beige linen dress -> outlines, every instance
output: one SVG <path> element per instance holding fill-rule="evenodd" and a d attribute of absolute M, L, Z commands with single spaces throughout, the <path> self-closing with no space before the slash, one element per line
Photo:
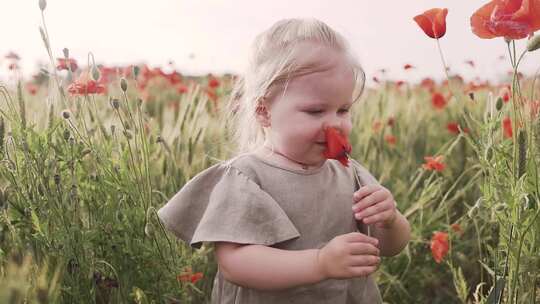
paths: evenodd
<path fill-rule="evenodd" d="M 304 170 L 289 169 L 254 154 L 243 154 L 232 159 L 218 163 L 196 175 L 157 213 L 165 227 L 194 248 L 200 248 L 203 242 L 224 241 L 245 244 L 258 244 L 286 250 L 300 250 L 320 248 L 336 236 L 358 231 L 358 226 L 352 211 L 352 195 L 357 188 L 352 167 L 356 167 L 362 185 L 377 182 L 375 178 L 362 166 L 353 160 L 347 168 L 335 160 L 326 160 L 320 168 Z M 339 280 L 329 279 L 318 283 L 276 291 L 264 291 L 243 287 L 226 280 L 218 269 L 214 282 L 211 298 L 214 304 L 273 304 L 282 303 L 315 304 L 341 304 L 382 303 L 380 292 L 372 277 Z"/>

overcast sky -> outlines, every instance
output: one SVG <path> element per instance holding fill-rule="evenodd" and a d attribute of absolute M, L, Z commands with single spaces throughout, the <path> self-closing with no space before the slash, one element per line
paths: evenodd
<path fill-rule="evenodd" d="M 488 1 L 462 0 L 369 1 L 365 0 L 348 1 L 290 0 L 256 1 L 238 0 L 148 0 L 50 0 L 44 13 L 55 57 L 62 57 L 62 48 L 67 47 L 80 64 L 86 64 L 87 53 L 92 51 L 98 63 L 109 64 L 130 64 L 144 61 L 153 66 L 166 67 L 170 60 L 180 72 L 201 74 L 206 73 L 241 72 L 245 64 L 250 43 L 255 36 L 281 18 L 296 17 L 314 17 L 324 21 L 347 38 L 364 67 L 370 80 L 383 67 L 388 71 L 387 78 L 416 81 L 427 76 L 442 79 L 444 73 L 435 40 L 428 38 L 412 19 L 416 15 L 433 7 L 445 7 L 449 9 L 446 35 L 440 40 L 446 59 L 452 71 L 460 73 L 467 79 L 478 76 L 484 79 L 495 80 L 511 68 L 508 59 L 498 60 L 500 54 L 508 57 L 506 45 L 502 39 L 483 40 L 471 33 L 469 20 L 472 13 Z M 4 78 L 7 64 L 4 55 L 12 50 L 22 57 L 21 65 L 25 73 L 35 72 L 37 60 L 45 61 L 47 57 L 39 33 L 41 18 L 37 0 L 0 0 L 0 79 Z M 521 71 L 532 75 L 540 66 L 540 50 L 525 57 Z M 407 63 L 417 66 L 415 70 L 406 72 L 401 68 Z M 465 64 L 464 60 L 473 60 L 478 66 L 474 69 Z M 519 41 L 518 50 L 523 50 L 524 41 Z"/>

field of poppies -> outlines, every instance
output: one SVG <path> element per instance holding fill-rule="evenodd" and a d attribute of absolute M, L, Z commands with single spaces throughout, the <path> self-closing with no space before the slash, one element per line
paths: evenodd
<path fill-rule="evenodd" d="M 186 181 L 207 167 L 231 156 L 229 125 L 225 115 L 236 75 L 189 76 L 144 65 L 115 67 L 99 65 L 90 53 L 87 59 L 71 58 L 67 48 L 58 54 L 52 50 L 44 19 L 40 31 L 52 65 L 28 80 L 20 77 L 17 53 L 3 54 L 7 81 L 0 86 L 0 303 L 206 303 L 209 299 L 216 267 L 211 243 L 195 251 L 165 231 L 155 213 Z M 428 39 L 439 45 L 441 64 L 446 80 L 440 82 L 426 76 L 420 83 L 386 79 L 383 71 L 371 77 L 375 85 L 366 88 L 361 102 L 353 108 L 352 156 L 366 166 L 393 193 L 399 208 L 412 225 L 412 240 L 399 256 L 384 259 L 375 276 L 386 303 L 540 303 L 540 185 L 538 175 L 540 156 L 540 86 L 535 75 L 524 76 L 518 71 L 521 58 L 540 48 L 540 36 L 533 33 L 540 28 L 540 0 L 493 0 L 471 14 L 471 28 L 480 39 L 498 38 L 507 54 L 504 64 L 511 70 L 505 82 L 493 83 L 479 79 L 467 82 L 448 71 L 439 42 L 445 36 L 447 9 L 432 9 L 412 18 Z M 515 40 L 528 39 L 526 50 L 516 49 Z M 46 1 L 40 0 L 40 10 L 45 13 Z M 416 68 L 404 62 L 404 71 Z"/>

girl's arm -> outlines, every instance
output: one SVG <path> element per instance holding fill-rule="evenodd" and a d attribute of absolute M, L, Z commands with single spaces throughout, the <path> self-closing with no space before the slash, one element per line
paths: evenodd
<path fill-rule="evenodd" d="M 216 242 L 216 255 L 220 269 L 226 279 L 238 285 L 260 290 L 279 290 L 303 285 L 314 284 L 327 279 L 343 279 L 355 277 L 364 277 L 376 271 L 380 260 L 376 239 L 357 232 L 335 236 L 320 249 L 294 250 L 283 250 L 261 245 L 245 245 L 223 242 Z"/>
<path fill-rule="evenodd" d="M 318 249 L 298 250 L 283 250 L 261 245 L 247 245 L 224 242 L 215 242 L 216 256 L 220 270 L 225 278 L 229 281 L 242 286 L 254 289 L 263 290 L 276 290 L 285 289 L 302 285 L 317 283 L 325 279 L 317 260 Z"/>

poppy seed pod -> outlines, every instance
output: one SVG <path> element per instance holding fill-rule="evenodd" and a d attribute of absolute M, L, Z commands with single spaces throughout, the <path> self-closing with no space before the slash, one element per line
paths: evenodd
<path fill-rule="evenodd" d="M 47 3 L 46 0 L 39 0 L 39 7 L 41 11 L 44 11 L 46 7 Z"/>
<path fill-rule="evenodd" d="M 62 117 L 65 119 L 69 119 L 71 114 L 70 114 L 69 110 L 63 110 L 62 113 Z"/>
<path fill-rule="evenodd" d="M 114 109 L 118 109 L 120 105 L 119 100 L 115 98 L 111 100 L 111 104 Z"/>
<path fill-rule="evenodd" d="M 69 50 L 68 48 L 64 48 L 63 51 L 64 56 L 65 58 L 69 58 Z"/>
<path fill-rule="evenodd" d="M 93 80 L 97 82 L 99 80 L 100 76 L 100 72 L 98 68 L 94 65 L 92 68 L 92 74 L 91 72 Z"/>
<path fill-rule="evenodd" d="M 500 111 L 501 110 L 503 105 L 503 101 L 502 97 L 498 97 L 496 101 L 496 107 L 497 111 Z"/>
<path fill-rule="evenodd" d="M 126 92 L 127 90 L 127 82 L 125 78 L 121 78 L 120 82 L 120 86 L 123 92 Z"/>
<path fill-rule="evenodd" d="M 534 51 L 540 48 L 540 35 L 536 35 L 528 41 L 527 46 L 527 50 L 530 52 Z"/>
<path fill-rule="evenodd" d="M 138 66 L 133 66 L 133 74 L 135 79 L 137 79 L 140 72 L 140 67 Z"/>

